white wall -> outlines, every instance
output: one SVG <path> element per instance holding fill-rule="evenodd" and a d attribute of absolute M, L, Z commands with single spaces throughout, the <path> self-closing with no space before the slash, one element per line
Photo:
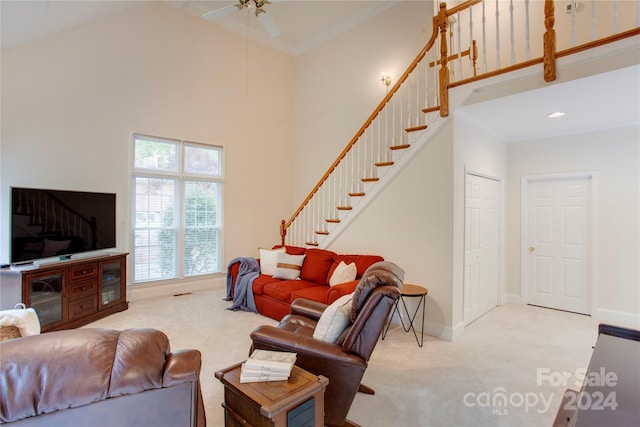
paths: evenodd
<path fill-rule="evenodd" d="M 597 254 L 595 306 L 592 313 L 595 318 L 640 326 L 640 276 L 638 266 L 640 255 L 640 130 L 637 126 L 516 143 L 508 145 L 507 212 L 507 271 L 506 290 L 510 295 L 521 296 L 520 234 L 521 200 L 521 177 L 529 175 L 587 171 L 594 171 L 597 175 L 597 187 L 594 195 L 597 199 L 595 249 Z"/>
<path fill-rule="evenodd" d="M 425 333 L 450 339 L 454 339 L 452 327 L 453 251 L 453 177 L 452 173 L 453 159 L 453 126 L 450 121 L 398 174 L 345 231 L 339 235 L 329 248 L 339 253 L 368 253 L 382 255 L 386 260 L 394 262 L 405 270 L 405 282 L 421 285 L 428 289 Z"/>
<path fill-rule="evenodd" d="M 293 95 L 294 65 L 292 58 L 276 50 L 251 42 L 249 49 L 250 66 L 261 73 L 246 73 L 246 39 L 162 2 L 147 2 L 142 6 L 2 52 L 2 131 L 0 186 L 0 230 L 1 234 L 0 261 L 8 262 L 9 186 L 18 186 L 113 192 L 117 193 L 117 246 L 120 251 L 130 251 L 129 203 L 130 159 L 130 136 L 133 131 L 225 146 L 225 170 L 224 265 L 234 257 L 256 253 L 258 245 L 271 245 L 279 240 L 279 222 L 292 204 L 294 101 Z"/>

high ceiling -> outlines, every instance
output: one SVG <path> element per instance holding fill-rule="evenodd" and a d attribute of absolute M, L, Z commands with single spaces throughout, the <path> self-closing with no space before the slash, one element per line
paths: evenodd
<path fill-rule="evenodd" d="M 262 8 L 266 11 L 259 18 L 248 8 L 241 10 L 233 5 L 238 4 L 237 0 L 209 0 L 203 1 L 157 0 L 146 1 L 161 1 L 199 16 L 215 11 L 220 11 L 209 16 L 208 20 L 225 28 L 253 38 L 292 55 L 298 55 L 341 33 L 392 6 L 400 0 L 342 0 L 338 1 L 324 0 L 274 0 Z M 89 1 L 85 0 L 1 0 L 0 4 L 1 12 L 1 35 L 2 49 L 8 48 L 106 16 L 139 5 L 144 1 L 99 0 Z M 265 16 L 269 23 L 268 29 L 280 31 L 276 38 L 270 35 L 263 24 Z"/>
<path fill-rule="evenodd" d="M 556 135 L 585 132 L 619 126 L 640 124 L 640 66 L 636 65 L 625 69 L 559 84 L 548 85 L 544 88 L 464 107 L 459 111 L 509 141 L 541 138 Z M 219 0 L 199 1 L 159 0 L 146 1 L 161 1 L 199 16 L 216 10 L 225 9 L 208 17 L 212 23 L 254 38 L 292 55 L 299 55 L 398 3 L 400 0 L 379 1 L 359 0 L 274 0 L 264 7 L 268 15 L 267 26 L 248 9 L 241 10 L 233 6 L 237 1 Z M 9 48 L 139 5 L 141 1 L 101 0 L 90 1 L 52 0 L 46 1 L 0 0 L 2 49 Z M 565 117 L 551 121 L 545 115 L 556 110 L 568 112 Z M 276 36 L 269 35 L 268 29 L 273 33 L 274 28 L 280 33 Z M 616 102 L 601 102 L 608 99 Z"/>

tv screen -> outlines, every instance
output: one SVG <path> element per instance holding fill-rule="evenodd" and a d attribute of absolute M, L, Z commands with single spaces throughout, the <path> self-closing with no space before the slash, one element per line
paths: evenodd
<path fill-rule="evenodd" d="M 91 192 L 25 188 L 11 187 L 11 211 L 10 222 L 11 244 L 11 263 L 25 262 L 44 258 L 66 256 L 83 252 L 112 248 L 116 246 L 115 218 L 116 214 L 116 194 Z"/>

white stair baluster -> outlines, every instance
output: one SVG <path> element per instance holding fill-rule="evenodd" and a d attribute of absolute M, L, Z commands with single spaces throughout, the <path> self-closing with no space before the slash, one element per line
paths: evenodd
<path fill-rule="evenodd" d="M 530 21 L 529 6 L 530 0 L 525 0 L 525 35 L 526 41 L 525 56 L 528 61 L 531 57 L 530 42 Z"/>
<path fill-rule="evenodd" d="M 482 42 L 483 60 L 482 69 L 483 73 L 487 73 L 487 52 L 486 45 L 487 47 L 486 36 L 486 26 L 485 3 L 487 2 L 482 2 Z"/>
<path fill-rule="evenodd" d="M 510 0 L 510 51 L 511 65 L 515 64 L 515 40 L 514 19 L 514 13 L 513 0 Z"/>
<path fill-rule="evenodd" d="M 395 96 L 399 97 L 400 111 L 400 120 L 399 122 L 401 127 L 404 119 L 403 113 L 403 110 L 402 93 L 404 90 L 405 84 L 403 83 L 400 87 L 398 91 L 396 92 Z"/>
<path fill-rule="evenodd" d="M 573 0 L 572 0 L 570 4 L 571 4 L 571 31 L 570 29 L 571 35 L 571 45 L 572 47 L 576 45 L 576 12 L 577 2 Z"/>
<path fill-rule="evenodd" d="M 617 0 L 612 0 L 612 34 L 617 34 L 618 32 L 618 4 Z"/>
<path fill-rule="evenodd" d="M 328 224 L 325 219 L 331 218 L 331 210 L 330 208 L 331 204 L 330 187 L 323 184 L 322 189 L 321 205 L 320 209 L 321 215 L 320 221 L 323 230 L 328 230 Z"/>
<path fill-rule="evenodd" d="M 462 60 L 461 37 L 461 27 L 462 27 L 460 19 L 460 12 L 457 12 L 456 17 L 457 17 L 456 24 L 457 22 L 456 28 L 458 61 L 457 60 L 458 75 L 457 79 L 462 79 Z"/>
<path fill-rule="evenodd" d="M 380 141 L 380 122 L 377 117 L 376 120 L 376 140 L 374 143 L 376 147 L 377 156 L 377 162 L 382 162 L 381 158 Z"/>
<path fill-rule="evenodd" d="M 405 81 L 405 87 L 406 85 L 404 92 L 406 94 L 407 112 L 406 117 L 407 115 L 407 126 L 405 127 L 409 128 L 412 127 L 411 106 L 411 76 L 409 76 Z"/>
<path fill-rule="evenodd" d="M 429 68 L 428 64 L 427 55 L 425 57 L 421 62 L 421 66 L 423 67 L 424 79 L 425 84 L 424 87 L 424 108 L 430 108 L 429 92 L 430 88 L 429 81 Z M 394 121 L 395 119 L 395 109 L 393 109 L 394 113 Z M 394 128 L 395 130 L 395 125 Z"/>
<path fill-rule="evenodd" d="M 414 75 L 415 75 L 416 85 L 416 99 L 415 103 L 416 109 L 416 126 L 420 126 L 420 118 L 421 108 L 420 104 L 421 100 L 420 93 L 420 83 L 419 74 L 414 70 L 413 76 Z"/>
<path fill-rule="evenodd" d="M 591 41 L 595 40 L 597 32 L 596 29 L 597 20 L 596 19 L 596 0 L 592 0 L 591 3 Z"/>
<path fill-rule="evenodd" d="M 360 172 L 359 173 L 358 165 L 357 148 L 360 140 L 358 138 L 356 145 L 352 146 L 350 151 L 351 159 L 351 174 L 352 188 L 354 192 L 359 192 L 359 184 L 358 180 Z"/>
<path fill-rule="evenodd" d="M 397 132 L 395 124 L 395 103 L 394 99 L 391 100 L 392 104 L 391 110 L 392 112 L 392 123 L 393 141 L 393 145 L 396 145 L 396 134 Z M 399 142 L 402 143 L 402 142 L 403 141 Z"/>
<path fill-rule="evenodd" d="M 473 14 L 473 8 L 469 8 L 469 50 L 470 48 L 469 55 L 469 72 L 471 77 L 475 76 L 474 75 L 473 70 Z"/>
<path fill-rule="evenodd" d="M 496 69 L 500 69 L 501 68 L 500 61 L 500 35 L 499 14 L 500 16 L 499 9 L 499 2 L 500 1 L 496 0 L 496 9 L 495 13 L 496 23 Z"/>

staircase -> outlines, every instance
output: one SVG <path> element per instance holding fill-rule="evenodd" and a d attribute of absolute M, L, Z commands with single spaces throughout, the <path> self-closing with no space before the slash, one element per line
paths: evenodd
<path fill-rule="evenodd" d="M 449 90 L 472 82 L 536 65 L 542 65 L 544 80 L 550 82 L 556 79 L 555 59 L 640 34 L 640 2 L 590 2 L 586 12 L 577 17 L 577 8 L 565 8 L 565 2 L 557 2 L 560 12 L 571 14 L 571 26 L 556 34 L 555 26 L 556 2 L 549 0 L 542 2 L 499 0 L 469 0 L 450 9 L 442 2 L 433 17 L 431 37 L 425 46 L 290 218 L 280 222 L 281 244 L 311 247 L 327 247 L 415 155 L 430 142 L 449 119 Z M 607 16 L 611 26 L 603 29 L 601 16 Z"/>

